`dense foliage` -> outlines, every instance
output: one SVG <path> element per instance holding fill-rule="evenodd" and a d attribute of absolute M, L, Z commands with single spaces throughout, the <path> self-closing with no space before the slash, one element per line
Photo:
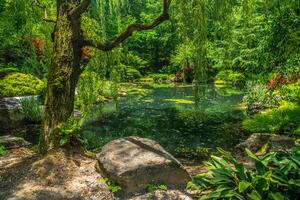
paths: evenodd
<path fill-rule="evenodd" d="M 231 70 L 235 73 L 243 73 L 244 76 L 249 77 L 264 73 L 263 77 L 273 71 L 281 71 L 288 74 L 299 73 L 300 60 L 299 55 L 299 3 L 293 0 L 289 0 L 279 3 L 275 0 L 264 3 L 258 0 L 226 1 L 222 2 L 205 0 L 201 1 L 192 1 L 188 4 L 175 1 L 172 8 L 174 12 L 172 20 L 150 31 L 137 33 L 122 46 L 119 51 L 111 53 L 122 57 L 121 63 L 126 67 L 134 68 L 144 75 L 150 72 L 162 72 L 175 75 L 178 71 L 184 72 L 185 68 L 194 68 L 194 74 L 205 79 L 202 73 L 207 72 L 209 77 L 213 77 L 220 71 Z M 52 23 L 48 23 L 43 20 L 43 11 L 37 6 L 31 6 L 30 1 L 8 1 L 4 0 L 0 16 L 1 21 L 0 28 L 0 48 L 1 58 L 0 63 L 3 68 L 14 67 L 24 72 L 29 72 L 44 77 L 50 63 Z M 93 1 L 91 8 L 82 18 L 84 28 L 87 34 L 96 38 L 101 41 L 112 38 L 130 23 L 135 22 L 149 22 L 161 11 L 161 1 L 147 0 L 141 0 L 137 2 L 109 1 Z M 97 59 L 92 58 L 93 65 L 99 65 L 103 67 L 108 64 L 106 58 L 96 51 L 92 51 L 93 57 L 97 57 Z M 41 1 L 48 7 L 49 17 L 55 16 L 55 4 L 46 0 Z M 187 12 L 192 9 L 195 12 Z"/>
<path fill-rule="evenodd" d="M 189 0 L 173 0 L 170 10 L 170 19 L 154 29 L 132 33 L 130 38 L 109 52 L 101 51 L 88 45 L 69 52 L 53 52 L 55 34 L 54 29 L 61 25 L 55 22 L 57 14 L 56 1 L 0 0 L 0 97 L 32 95 L 44 95 L 46 88 L 46 81 L 50 80 L 47 89 L 53 86 L 56 90 L 49 95 L 68 93 L 69 101 L 63 105 L 64 98 L 58 98 L 59 102 L 52 101 L 45 109 L 53 109 L 58 112 L 43 112 L 42 102 L 34 98 L 22 99 L 20 111 L 24 116 L 27 123 L 40 123 L 43 119 L 49 113 L 48 121 L 58 116 L 59 120 L 54 119 L 50 125 L 63 121 L 53 132 L 59 139 L 59 146 L 86 144 L 89 149 L 96 149 L 113 139 L 126 136 L 135 135 L 152 138 L 160 142 L 165 148 L 176 156 L 191 159 L 206 159 L 213 149 L 219 146 L 229 149 L 244 136 L 240 133 L 264 133 L 285 134 L 297 138 L 300 133 L 300 0 Z M 272 152 L 260 158 L 248 151 L 248 155 L 255 164 L 256 169 L 248 169 L 227 152 L 221 150 L 222 157 L 213 156 L 208 165 L 208 172 L 196 176 L 189 186 L 207 192 L 199 199 L 297 199 L 299 194 L 299 152 Z M 92 0 L 88 8 L 78 19 L 82 26 L 79 34 L 105 44 L 115 38 L 131 24 L 140 23 L 146 24 L 151 22 L 161 13 L 162 1 L 154 0 Z M 76 65 L 71 65 L 57 73 L 53 68 L 57 55 L 62 55 L 60 68 L 71 63 L 72 59 L 77 61 L 78 75 L 68 83 L 67 79 Z M 191 83 L 193 88 L 184 90 L 176 85 L 172 85 L 173 91 L 161 83 L 184 82 Z M 242 92 L 246 92 L 239 107 L 230 103 L 235 98 L 242 99 Z M 143 81 L 152 83 L 138 87 L 131 83 Z M 167 188 L 152 184 L 150 191 Z M 74 109 L 80 113 L 76 118 L 62 115 L 73 114 Z M 0 143 L 0 156 L 7 152 Z M 113 191 L 118 190 L 111 182 L 106 181 Z M 74 51 L 81 58 L 72 58 Z M 128 102 L 119 99 L 128 95 Z M 73 40 L 72 44 L 86 41 Z M 61 105 L 71 108 L 60 110 Z M 207 83 L 214 83 L 212 90 Z M 129 101 L 137 97 L 139 101 Z M 105 113 L 104 104 L 109 111 Z M 70 33 L 65 31 L 64 37 Z M 161 92 L 166 96 L 160 97 Z"/>
<path fill-rule="evenodd" d="M 9 74 L 2 79 L 0 81 L 0 95 L 3 96 L 16 96 L 31 95 L 35 95 L 39 94 L 44 90 L 45 86 L 44 82 L 36 77 L 30 74 L 25 74 L 16 72 L 16 73 Z"/>
<path fill-rule="evenodd" d="M 210 161 L 206 163 L 209 171 L 198 175 L 194 177 L 193 181 L 189 183 L 188 187 L 198 189 L 202 191 L 211 191 L 207 194 L 201 195 L 200 199 L 250 199 L 256 200 L 263 199 L 271 199 L 275 200 L 284 199 L 297 199 L 299 194 L 300 185 L 299 182 L 300 163 L 299 150 L 292 153 L 284 152 L 273 152 L 259 158 L 250 151 L 246 149 L 248 155 L 255 164 L 255 169 L 247 169 L 245 164 L 237 161 L 230 153 L 220 149 L 221 156 L 212 156 Z"/>

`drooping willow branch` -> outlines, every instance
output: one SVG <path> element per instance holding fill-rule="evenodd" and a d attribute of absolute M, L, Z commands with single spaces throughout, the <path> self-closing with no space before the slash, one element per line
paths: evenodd
<path fill-rule="evenodd" d="M 57 23 L 55 22 L 57 21 L 53 19 L 49 19 L 48 16 L 48 10 L 45 4 L 41 3 L 40 0 L 35 0 L 35 4 L 44 11 L 44 16 L 43 20 L 47 22 Z"/>
<path fill-rule="evenodd" d="M 128 38 L 135 32 L 138 31 L 142 31 L 152 29 L 159 25 L 163 22 L 169 19 L 169 10 L 171 3 L 172 0 L 163 0 L 163 10 L 161 14 L 152 22 L 147 24 L 141 24 L 137 23 L 129 25 L 126 30 L 113 40 L 113 41 L 102 43 L 97 42 L 92 39 L 86 38 L 84 38 L 82 42 L 83 46 L 87 46 L 94 47 L 101 50 L 105 51 L 109 51 L 116 47 L 123 42 Z M 78 11 L 75 12 L 82 12 L 82 11 L 81 7 L 80 10 L 78 5 Z M 91 1 L 89 0 L 83 0 L 82 4 L 86 1 Z M 86 4 L 85 3 L 82 7 L 86 6 Z"/>

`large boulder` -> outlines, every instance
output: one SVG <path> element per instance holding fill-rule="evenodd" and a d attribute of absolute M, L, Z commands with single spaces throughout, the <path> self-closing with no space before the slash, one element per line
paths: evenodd
<path fill-rule="evenodd" d="M 295 141 L 294 139 L 287 136 L 269 133 L 253 133 L 247 140 L 239 144 L 235 147 L 238 151 L 242 152 L 247 148 L 251 150 L 252 152 L 256 152 L 260 151 L 264 146 L 265 148 L 266 153 L 270 151 L 281 151 L 279 150 L 286 151 L 290 151 L 295 145 Z"/>
<path fill-rule="evenodd" d="M 185 184 L 190 180 L 190 176 L 179 161 L 167 152 L 156 142 L 149 139 L 137 137 L 128 137 L 111 141 L 103 147 L 102 151 L 97 155 L 98 165 L 102 174 L 116 182 L 129 192 L 136 192 L 145 189 L 150 184 L 164 183 L 168 185 L 180 185 Z"/>
<path fill-rule="evenodd" d="M 30 143 L 26 141 L 22 138 L 21 137 L 17 137 L 9 135 L 4 135 L 6 136 L 0 136 L 0 144 L 1 144 L 7 149 L 11 149 L 23 147 L 27 147 L 30 146 Z"/>

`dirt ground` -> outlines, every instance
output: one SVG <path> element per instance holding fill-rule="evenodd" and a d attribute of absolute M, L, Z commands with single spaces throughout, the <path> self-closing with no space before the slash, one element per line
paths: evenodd
<path fill-rule="evenodd" d="M 162 191 L 158 190 L 153 193 L 129 194 L 124 191 L 117 194 L 111 193 L 108 188 L 100 174 L 96 172 L 95 165 L 96 160 L 80 152 L 73 151 L 66 151 L 62 150 L 50 153 L 43 157 L 38 156 L 33 150 L 27 148 L 11 149 L 6 156 L 0 158 L 0 200 L 69 200 L 111 200 L 115 199 L 122 200 L 189 200 L 196 196 L 182 189 L 170 189 L 166 191 Z M 186 168 L 190 173 L 194 174 L 201 171 L 201 167 L 197 165 L 191 165 Z"/>

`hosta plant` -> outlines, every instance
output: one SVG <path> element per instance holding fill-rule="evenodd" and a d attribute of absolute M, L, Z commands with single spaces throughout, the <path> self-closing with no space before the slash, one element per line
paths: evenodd
<path fill-rule="evenodd" d="M 250 151 L 246 149 L 248 155 L 255 165 L 255 168 L 248 170 L 245 166 L 245 164 L 237 161 L 229 152 L 219 149 L 222 157 L 212 156 L 210 161 L 206 163 L 209 171 L 198 175 L 188 184 L 188 188 L 193 188 L 201 191 L 202 195 L 198 199 L 228 199 L 253 200 L 268 199 L 279 200 L 292 199 L 290 200 L 298 199 L 300 195 L 300 151 L 291 153 L 285 152 L 272 152 L 262 157 L 258 157 Z"/>

